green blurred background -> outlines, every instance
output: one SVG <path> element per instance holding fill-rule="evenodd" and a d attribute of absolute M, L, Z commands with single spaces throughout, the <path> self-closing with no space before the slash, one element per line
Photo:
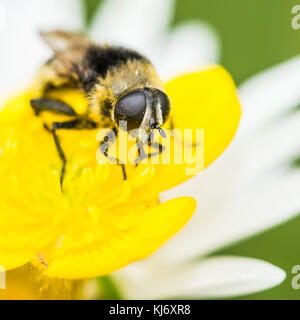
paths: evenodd
<path fill-rule="evenodd" d="M 238 85 L 254 74 L 300 53 L 300 30 L 293 30 L 291 26 L 292 15 L 291 10 L 294 5 L 300 4 L 300 0 L 187 0 L 177 0 L 176 12 L 173 21 L 173 25 L 188 19 L 200 19 L 212 25 L 219 35 L 221 42 L 221 62 L 231 73 Z M 300 227 L 300 216 L 279 226 L 227 248 L 216 253 L 220 254 L 239 255 L 263 259 L 280 267 L 286 271 L 287 277 L 283 284 L 273 289 L 240 298 L 243 299 L 300 299 L 300 290 L 292 290 L 291 280 L 293 276 L 291 272 L 292 266 L 300 264 L 300 248 L 298 244 Z M 102 0 L 82 0 L 85 11 L 86 26 L 88 26 L 97 7 L 101 4 Z"/>

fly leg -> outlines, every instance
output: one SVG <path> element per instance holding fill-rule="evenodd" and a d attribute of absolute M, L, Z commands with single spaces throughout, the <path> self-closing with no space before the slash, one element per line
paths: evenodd
<path fill-rule="evenodd" d="M 63 180 L 65 172 L 66 162 L 66 157 L 61 145 L 59 137 L 57 135 L 56 130 L 64 129 L 83 130 L 89 129 L 93 129 L 97 128 L 97 124 L 89 120 L 87 120 L 82 118 L 78 118 L 73 120 L 62 122 L 56 122 L 52 123 L 51 133 L 52 133 L 54 140 L 59 156 L 61 159 L 63 163 L 60 176 L 60 181 L 61 187 L 62 189 Z"/>
<path fill-rule="evenodd" d="M 158 151 L 152 153 L 152 152 L 149 154 L 147 154 L 147 157 L 155 156 L 161 154 L 165 149 L 165 148 L 161 143 L 157 142 L 151 142 L 151 140 L 148 140 L 148 146 L 152 147 L 158 150 Z"/>
<path fill-rule="evenodd" d="M 139 141 L 136 142 L 137 148 L 138 157 L 135 160 L 135 164 L 136 166 L 144 159 L 148 157 L 148 156 L 145 152 L 144 148 L 144 144 Z"/>
<path fill-rule="evenodd" d="M 32 107 L 34 111 L 37 116 L 43 111 L 46 111 L 58 114 L 62 114 L 70 116 L 76 116 L 77 114 L 73 108 L 65 103 L 61 101 L 53 99 L 47 98 L 41 98 L 37 99 L 32 99 L 30 102 Z"/>
<path fill-rule="evenodd" d="M 113 157 L 108 154 L 108 151 L 110 147 L 115 141 L 118 135 L 118 130 L 115 126 L 103 139 L 100 143 L 100 145 L 99 147 L 102 154 L 110 160 L 118 164 L 122 169 L 123 179 L 124 181 L 127 180 L 127 176 L 125 166 L 119 159 Z"/>
<path fill-rule="evenodd" d="M 154 152 L 146 153 L 144 149 L 144 145 L 142 143 L 138 142 L 137 143 L 138 156 L 135 160 L 136 167 L 143 159 L 149 159 L 149 157 L 156 156 L 163 152 L 165 149 L 165 147 L 160 143 L 156 142 L 152 142 L 152 141 L 150 138 L 148 141 L 148 146 L 152 147 L 158 150 L 159 151 Z"/>
<path fill-rule="evenodd" d="M 65 172 L 66 162 L 66 157 L 61 145 L 59 137 L 57 135 L 56 130 L 63 129 L 71 129 L 78 130 L 89 129 L 93 129 L 97 127 L 97 124 L 87 119 L 80 118 L 72 107 L 61 101 L 53 99 L 45 98 L 41 98 L 37 99 L 34 99 L 30 101 L 32 107 L 37 117 L 41 112 L 45 111 L 58 114 L 61 114 L 72 117 L 78 117 L 72 120 L 61 122 L 56 122 L 52 123 L 52 127 L 50 129 L 45 123 L 44 125 L 45 129 L 51 133 L 54 139 L 55 145 L 60 158 L 63 163 L 60 176 L 60 183 L 62 189 L 63 180 Z"/>

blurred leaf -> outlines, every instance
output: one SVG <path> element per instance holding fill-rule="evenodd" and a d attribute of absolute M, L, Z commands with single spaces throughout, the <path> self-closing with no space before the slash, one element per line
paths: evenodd
<path fill-rule="evenodd" d="M 96 13 L 98 8 L 102 2 L 104 0 L 81 0 L 82 2 L 83 10 L 85 25 L 86 28 L 89 28 L 91 24 L 95 14 Z"/>
<path fill-rule="evenodd" d="M 299 104 L 295 107 L 294 111 L 300 111 L 300 104 Z"/>
<path fill-rule="evenodd" d="M 293 168 L 300 168 L 300 155 L 294 159 L 291 164 Z"/>
<path fill-rule="evenodd" d="M 292 56 L 300 53 L 300 30 L 294 30 L 291 26 L 291 20 L 293 16 L 290 11 L 294 5 L 300 3 L 299 0 L 253 0 L 249 1 L 233 0 L 212 0 L 208 1 L 186 0 L 177 0 L 177 8 L 174 23 L 183 22 L 188 19 L 199 19 L 212 25 L 218 33 L 221 40 L 222 50 L 221 62 L 233 75 L 237 83 L 240 83 L 252 75 L 264 69 L 272 66 L 287 59 Z"/>
<path fill-rule="evenodd" d="M 98 283 L 100 288 L 101 295 L 101 299 L 104 300 L 122 300 L 123 298 L 114 281 L 111 276 L 105 275 L 107 276 L 102 276 L 97 278 Z"/>

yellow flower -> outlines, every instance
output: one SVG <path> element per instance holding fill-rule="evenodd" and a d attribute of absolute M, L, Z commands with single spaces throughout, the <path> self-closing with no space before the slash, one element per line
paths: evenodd
<path fill-rule="evenodd" d="M 96 141 L 97 130 L 85 131 L 62 131 L 58 133 L 68 159 L 63 194 L 60 188 L 59 178 L 61 163 L 54 145 L 52 136 L 43 127 L 43 121 L 33 115 L 29 102 L 33 95 L 32 88 L 12 99 L 4 107 L 0 115 L 0 145 L 1 149 L 0 164 L 0 264 L 8 270 L 17 268 L 30 262 L 48 277 L 71 279 L 89 278 L 110 273 L 136 260 L 145 258 L 153 252 L 180 229 L 189 220 L 195 209 L 195 200 L 188 197 L 181 197 L 159 204 L 159 193 L 178 184 L 191 177 L 186 172 L 187 164 L 141 164 L 137 168 L 131 164 L 126 165 L 128 180 L 123 182 L 120 168 L 116 165 L 108 164 L 97 164 L 95 155 L 99 142 Z M 234 84 L 228 73 L 221 67 L 215 66 L 203 71 L 181 76 L 166 83 L 166 91 L 172 102 L 172 115 L 176 128 L 204 129 L 204 166 L 206 167 L 219 156 L 231 141 L 237 128 L 241 112 Z M 85 101 L 79 92 L 66 92 L 63 98 L 78 109 L 84 108 Z"/>
<path fill-rule="evenodd" d="M 85 286 L 84 281 L 78 280 L 52 279 L 48 279 L 44 276 L 35 268 L 31 264 L 27 264 L 19 268 L 6 272 L 6 290 L 0 290 L 0 300 L 50 300 L 54 299 L 56 300 L 83 299 L 84 287 Z"/>

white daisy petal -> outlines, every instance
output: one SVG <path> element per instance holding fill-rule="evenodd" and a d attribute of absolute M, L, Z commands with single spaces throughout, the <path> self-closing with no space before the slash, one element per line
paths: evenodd
<path fill-rule="evenodd" d="M 231 297 L 248 294 L 270 288 L 279 284 L 285 279 L 285 273 L 280 269 L 266 262 L 257 259 L 237 257 L 222 257 L 220 256 L 207 259 L 197 263 L 174 267 L 170 264 L 160 268 L 151 268 L 147 269 L 136 263 L 114 274 L 122 291 L 128 299 L 155 299 L 174 298 L 178 297 L 183 298 L 212 298 Z"/>
<path fill-rule="evenodd" d="M 194 258 L 201 255 L 210 253 L 220 248 L 279 224 L 297 215 L 300 211 L 300 200 L 297 192 L 300 188 L 300 170 L 283 169 L 271 172 L 249 185 L 237 184 L 229 173 L 223 170 L 223 177 L 219 174 L 222 170 L 219 162 L 204 173 L 188 182 L 186 186 L 182 185 L 162 198 L 165 199 L 172 198 L 179 194 L 192 196 L 196 198 L 198 204 L 196 213 L 184 228 L 176 236 L 171 239 L 151 257 L 155 260 L 177 261 Z M 232 172 L 235 166 L 231 166 Z M 229 184 L 233 183 L 234 187 Z"/>
<path fill-rule="evenodd" d="M 255 184 L 247 189 L 243 189 L 234 194 L 236 201 L 228 202 L 227 206 L 212 216 L 209 221 L 203 221 L 198 230 L 198 254 L 204 254 L 212 251 L 259 232 L 263 231 L 299 214 L 300 210 L 300 201 L 298 191 L 300 188 L 300 171 L 281 172 L 281 174 L 273 175 L 268 178 L 261 181 L 261 184 Z"/>
<path fill-rule="evenodd" d="M 253 134 L 249 137 L 239 142 L 239 144 L 235 146 L 234 153 L 232 153 L 232 158 L 239 158 L 239 165 L 236 170 L 240 183 L 238 188 L 240 188 L 244 185 L 258 183 L 264 179 L 264 176 L 281 169 L 289 167 L 293 159 L 300 154 L 300 132 L 299 128 L 300 118 L 300 112 L 284 116 L 273 125 L 265 128 Z M 229 160 L 226 164 L 230 165 Z"/>
<path fill-rule="evenodd" d="M 219 43 L 216 32 L 207 24 L 196 22 L 187 22 L 177 26 L 169 33 L 164 42 L 164 50 L 159 56 L 153 57 L 153 61 L 163 79 L 171 78 L 179 74 L 193 70 L 202 66 L 216 62 L 219 60 L 219 54 L 220 50 Z"/>
<path fill-rule="evenodd" d="M 3 98 L 3 93 L 24 85 L 36 71 L 40 64 L 44 62 L 50 55 L 50 51 L 42 42 L 38 35 L 39 30 L 44 29 L 44 30 L 57 28 L 68 29 L 81 29 L 82 25 L 80 0 L 67 0 L 63 1 L 55 0 L 47 0 L 43 1 L 35 0 L 17 0 L 15 1 L 7 1 L 3 4 L 5 11 L 7 24 L 4 29 L 0 31 L 1 52 L 0 53 L 0 71 L 5 75 L 0 82 L 0 86 L 1 98 Z M 8 63 L 8 61 L 13 61 L 13 63 Z"/>
<path fill-rule="evenodd" d="M 241 124 L 243 126 L 243 130 L 256 129 L 279 114 L 297 105 L 300 101 L 300 86 L 299 82 L 300 66 L 300 56 L 296 57 L 253 77 L 242 85 L 239 90 L 241 99 L 241 103 L 243 107 L 243 118 Z"/>
<path fill-rule="evenodd" d="M 156 42 L 166 30 L 171 16 L 173 12 L 174 0 L 142 0 L 110 0 L 104 2 L 97 13 L 91 28 L 91 36 L 99 42 L 106 41 L 123 45 L 127 47 L 131 47 L 142 52 L 148 54 L 154 41 Z"/>

